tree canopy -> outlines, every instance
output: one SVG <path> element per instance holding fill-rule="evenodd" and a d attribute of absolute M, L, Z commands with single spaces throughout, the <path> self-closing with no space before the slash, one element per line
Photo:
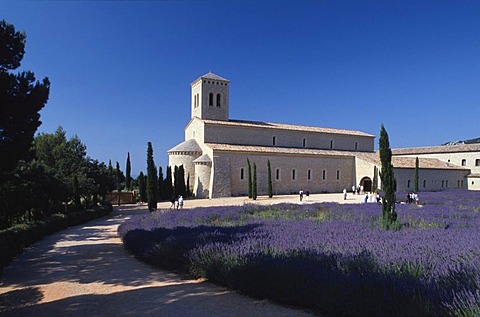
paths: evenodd
<path fill-rule="evenodd" d="M 37 81 L 33 72 L 25 71 L 15 74 L 9 72 L 18 68 L 25 53 L 25 43 L 26 37 L 25 33 L 16 31 L 14 26 L 3 20 L 0 23 L 0 153 L 0 181 L 12 173 L 20 159 L 25 158 L 29 152 L 36 130 L 41 124 L 39 111 L 44 107 L 49 97 L 50 83 L 46 76 L 41 83 Z"/>

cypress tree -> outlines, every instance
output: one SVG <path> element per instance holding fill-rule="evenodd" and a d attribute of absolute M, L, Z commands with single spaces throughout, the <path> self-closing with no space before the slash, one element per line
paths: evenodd
<path fill-rule="evenodd" d="M 179 190 L 179 194 L 183 196 L 184 197 L 186 197 L 186 191 L 185 176 L 185 172 L 183 164 L 179 166 L 178 173 L 178 178 L 179 178 L 178 182 Z"/>
<path fill-rule="evenodd" d="M 272 198 L 273 196 L 273 188 L 272 184 L 271 169 L 271 164 L 269 160 L 267 162 L 267 167 L 268 171 L 267 176 L 267 193 L 269 198 Z"/>
<path fill-rule="evenodd" d="M 159 200 L 163 200 L 166 199 L 164 191 L 164 186 L 163 171 L 161 166 L 159 166 L 158 184 L 158 196 Z"/>
<path fill-rule="evenodd" d="M 149 199 L 147 198 L 146 185 L 146 181 L 143 172 L 140 172 L 139 176 L 138 177 L 139 192 L 140 196 L 140 200 L 141 202 L 145 202 Z"/>
<path fill-rule="evenodd" d="M 253 193 L 252 190 L 253 189 L 252 184 L 252 176 L 251 165 L 249 160 L 247 157 L 248 174 L 248 197 L 251 198 L 253 197 Z"/>
<path fill-rule="evenodd" d="M 164 187 L 165 187 L 165 194 L 167 198 L 168 199 L 172 197 L 174 195 L 173 188 L 172 173 L 171 166 L 167 166 L 167 170 L 166 175 Z"/>
<path fill-rule="evenodd" d="M 180 193 L 179 188 L 179 171 L 178 166 L 175 165 L 174 168 L 174 176 L 173 180 L 174 188 L 174 194 L 176 198 Z"/>
<path fill-rule="evenodd" d="M 117 202 L 119 206 L 121 202 L 120 197 L 120 193 L 122 189 L 120 179 L 120 166 L 118 160 L 116 163 L 115 178 L 116 178 L 117 194 Z"/>
<path fill-rule="evenodd" d="M 111 175 L 115 174 L 113 172 L 113 168 L 111 160 L 110 161 L 109 159 L 108 170 L 110 174 Z"/>
<path fill-rule="evenodd" d="M 157 174 L 156 167 L 154 162 L 153 153 L 152 143 L 148 141 L 147 148 L 147 190 L 148 208 L 150 212 L 157 210 L 157 203 L 158 199 L 157 194 L 158 193 Z"/>
<path fill-rule="evenodd" d="M 377 192 L 378 188 L 378 169 L 375 165 L 374 167 L 373 184 L 373 192 Z"/>
<path fill-rule="evenodd" d="M 255 200 L 257 199 L 257 172 L 256 165 L 254 162 L 253 171 L 253 175 L 252 192 L 252 199 Z"/>
<path fill-rule="evenodd" d="M 417 192 L 419 191 L 419 159 L 420 158 L 416 157 L 415 165 L 414 178 L 414 191 Z"/>
<path fill-rule="evenodd" d="M 126 177 L 125 181 L 126 183 L 125 185 L 127 190 L 132 190 L 132 186 L 131 171 L 130 155 L 128 151 L 127 155 L 126 168 Z"/>
<path fill-rule="evenodd" d="M 388 134 L 384 127 L 382 123 L 380 132 L 379 147 L 380 157 L 382 166 L 380 175 L 381 177 L 383 189 L 384 194 L 382 202 L 382 210 L 384 223 L 388 226 L 397 220 L 397 214 L 395 210 L 395 200 L 396 202 L 395 187 L 396 187 L 394 174 L 393 170 L 393 166 L 391 160 L 392 154 L 389 142 Z"/>

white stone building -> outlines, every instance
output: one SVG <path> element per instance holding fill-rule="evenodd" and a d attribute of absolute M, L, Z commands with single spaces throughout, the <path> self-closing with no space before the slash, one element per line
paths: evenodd
<path fill-rule="evenodd" d="M 185 129 L 185 141 L 168 151 L 170 167 L 184 165 L 186 177 L 190 177 L 191 189 L 197 198 L 209 198 L 247 195 L 248 187 L 248 177 L 247 158 L 257 170 L 258 195 L 266 194 L 267 186 L 267 161 L 271 162 L 271 171 L 274 194 L 296 193 L 301 189 L 312 193 L 329 192 L 340 192 L 345 188 L 350 189 L 354 185 L 363 187 L 366 192 L 372 190 L 374 167 L 380 168 L 378 153 L 374 152 L 374 135 L 359 131 L 241 120 L 233 120 L 229 118 L 229 93 L 230 81 L 212 73 L 200 77 L 191 84 L 191 119 Z M 439 190 L 447 188 L 467 188 L 469 177 L 474 177 L 467 166 L 456 165 L 428 155 L 421 158 L 420 190 Z M 393 162 L 398 191 L 413 191 L 413 174 L 416 158 L 406 158 L 394 157 Z M 478 148 L 474 157 L 480 159 Z M 479 183 L 480 179 L 475 179 L 475 184 Z"/>

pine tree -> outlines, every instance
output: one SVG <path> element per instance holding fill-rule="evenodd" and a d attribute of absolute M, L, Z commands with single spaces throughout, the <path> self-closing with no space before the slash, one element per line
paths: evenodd
<path fill-rule="evenodd" d="M 267 193 L 269 198 L 272 198 L 273 196 L 273 188 L 272 184 L 271 169 L 271 164 L 269 160 L 267 162 L 267 167 L 268 171 L 267 176 Z"/>
<path fill-rule="evenodd" d="M 415 165 L 414 178 L 414 191 L 417 192 L 419 191 L 419 159 L 420 158 L 416 157 Z"/>
<path fill-rule="evenodd" d="M 126 169 L 126 177 L 125 181 L 126 183 L 125 185 L 127 190 L 131 191 L 132 189 L 131 169 L 130 156 L 129 151 L 127 154 Z"/>
<path fill-rule="evenodd" d="M 392 154 L 391 149 L 389 143 L 389 139 L 388 134 L 385 129 L 382 123 L 380 132 L 379 147 L 380 157 L 382 166 L 380 175 L 381 177 L 384 195 L 383 194 L 382 206 L 382 210 L 384 222 L 387 226 L 395 222 L 397 218 L 397 214 L 395 210 L 395 203 L 396 199 L 395 190 L 395 180 L 392 162 L 391 163 Z"/>
<path fill-rule="evenodd" d="M 74 175 L 73 182 L 73 188 L 74 204 L 77 209 L 79 208 L 81 204 L 79 192 L 79 184 L 77 175 Z"/>
<path fill-rule="evenodd" d="M 248 174 L 248 197 L 251 198 L 253 197 L 253 193 L 252 178 L 252 174 L 251 165 L 249 160 L 247 157 Z"/>
<path fill-rule="evenodd" d="M 252 199 L 255 200 L 257 199 L 257 170 L 256 165 L 254 162 L 253 171 L 253 175 L 252 192 Z"/>
<path fill-rule="evenodd" d="M 152 142 L 148 142 L 147 147 L 147 190 L 148 208 L 150 212 L 157 210 L 157 203 L 158 199 L 157 194 L 158 193 L 157 174 L 155 163 L 154 163 Z"/>
<path fill-rule="evenodd" d="M 138 181 L 140 200 L 142 202 L 147 202 L 148 198 L 147 199 L 146 184 L 146 180 L 144 175 L 141 171 L 138 177 Z"/>

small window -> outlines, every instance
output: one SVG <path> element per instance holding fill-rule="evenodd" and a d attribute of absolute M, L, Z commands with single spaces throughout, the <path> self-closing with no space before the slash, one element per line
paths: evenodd
<path fill-rule="evenodd" d="M 323 170 L 322 173 L 322 180 L 325 180 L 326 178 L 326 170 Z"/>
<path fill-rule="evenodd" d="M 471 184 L 474 185 L 474 181 L 473 180 Z"/>
<path fill-rule="evenodd" d="M 333 140 L 330 140 L 330 149 L 333 149 Z"/>
<path fill-rule="evenodd" d="M 442 183 L 441 187 L 444 188 L 445 181 L 443 180 L 442 179 Z"/>
<path fill-rule="evenodd" d="M 292 180 L 295 180 L 296 178 L 296 171 L 294 168 L 292 171 Z"/>
<path fill-rule="evenodd" d="M 311 172 L 310 168 L 307 172 L 307 179 L 310 180 L 311 180 Z"/>
<path fill-rule="evenodd" d="M 209 106 L 213 106 L 213 93 L 209 93 Z"/>
<path fill-rule="evenodd" d="M 426 180 L 423 180 L 423 188 L 426 188 Z"/>
<path fill-rule="evenodd" d="M 272 141 L 273 146 L 277 145 L 276 144 L 276 138 L 277 137 L 273 136 Z"/>
<path fill-rule="evenodd" d="M 304 149 L 306 146 L 306 138 L 303 138 L 303 140 L 302 145 Z"/>
<path fill-rule="evenodd" d="M 244 178 L 244 168 L 241 168 L 240 171 L 240 179 L 243 180 Z"/>
<path fill-rule="evenodd" d="M 221 95 L 218 93 L 216 96 L 216 105 L 217 107 L 221 107 Z"/>
<path fill-rule="evenodd" d="M 355 142 L 355 144 L 354 149 L 357 150 L 358 150 L 358 142 Z"/>
<path fill-rule="evenodd" d="M 462 159 L 461 164 L 461 166 L 466 166 L 467 161 L 465 160 L 467 159 Z"/>
<path fill-rule="evenodd" d="M 280 178 L 280 169 L 276 169 L 276 180 L 279 180 Z"/>
<path fill-rule="evenodd" d="M 336 175 L 336 179 L 339 180 L 340 180 L 340 170 L 337 170 Z"/>
<path fill-rule="evenodd" d="M 475 165 L 476 167 L 480 166 L 480 159 L 476 159 L 475 161 Z"/>
<path fill-rule="evenodd" d="M 410 188 L 411 184 L 411 180 L 408 180 L 407 183 L 407 188 Z"/>
<path fill-rule="evenodd" d="M 448 188 L 448 180 L 446 180 L 445 183 L 445 187 Z"/>

